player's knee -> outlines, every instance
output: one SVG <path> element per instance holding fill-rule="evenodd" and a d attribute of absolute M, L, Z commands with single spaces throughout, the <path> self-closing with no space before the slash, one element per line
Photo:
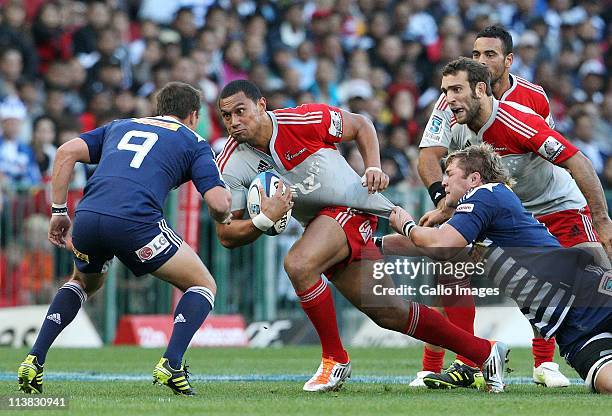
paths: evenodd
<path fill-rule="evenodd" d="M 92 296 L 102 287 L 104 279 L 101 277 L 97 279 L 88 278 L 78 273 L 75 273 L 71 280 L 78 283 L 85 292 L 88 298 Z"/>
<path fill-rule="evenodd" d="M 307 278 L 314 273 L 312 266 L 312 262 L 308 261 L 305 257 L 290 252 L 286 257 L 284 263 L 284 267 L 287 274 L 292 282 L 299 281 Z"/>

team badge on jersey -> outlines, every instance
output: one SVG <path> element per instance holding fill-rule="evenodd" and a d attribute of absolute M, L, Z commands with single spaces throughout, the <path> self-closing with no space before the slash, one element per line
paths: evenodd
<path fill-rule="evenodd" d="M 563 151 L 565 148 L 565 146 L 552 136 L 549 136 L 540 147 L 538 151 L 544 158 L 552 162 L 554 162 L 557 158 Z"/>
<path fill-rule="evenodd" d="M 165 249 L 170 246 L 170 243 L 162 233 L 160 233 L 152 240 L 148 244 L 137 250 L 135 252 L 141 262 L 144 262 L 151 259 L 160 253 Z"/>
<path fill-rule="evenodd" d="M 599 292 L 607 295 L 612 296 L 612 271 L 608 271 L 603 274 L 603 275 L 600 283 Z"/>
<path fill-rule="evenodd" d="M 328 131 L 330 135 L 334 136 L 339 138 L 342 137 L 343 129 L 343 125 L 342 116 L 340 112 L 332 110 L 329 110 L 331 119 L 330 124 Z"/>
<path fill-rule="evenodd" d="M 443 119 L 439 117 L 434 115 L 431 120 L 431 123 L 428 130 L 432 133 L 432 134 L 437 135 L 439 134 L 442 128 L 443 123 Z"/>

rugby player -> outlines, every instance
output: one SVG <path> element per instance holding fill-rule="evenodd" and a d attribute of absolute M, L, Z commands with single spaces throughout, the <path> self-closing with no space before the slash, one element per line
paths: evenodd
<path fill-rule="evenodd" d="M 504 29 L 498 26 L 489 26 L 478 33 L 473 46 L 472 58 L 490 69 L 492 96 L 501 101 L 510 101 L 526 106 L 546 120 L 550 127 L 554 129 L 554 121 L 551 113 L 548 99 L 543 88 L 509 72 L 513 61 L 513 44 L 511 35 Z M 426 226 L 437 225 L 452 216 L 452 210 L 446 207 L 444 201 L 445 193 L 441 184 L 442 176 L 440 161 L 452 146 L 452 131 L 457 124 L 457 119 L 451 110 L 444 94 L 441 94 L 433 110 L 421 140 L 418 165 L 418 171 L 423 182 L 427 187 L 436 209 L 425 214 L 420 223 Z M 598 240 L 592 231 L 591 220 L 585 200 L 578 194 L 577 190 L 561 199 L 564 189 L 551 191 L 550 200 L 558 201 L 557 205 L 546 211 L 552 218 L 546 223 L 553 234 L 566 246 Z M 557 364 L 553 362 L 555 347 L 554 339 L 544 340 L 535 330 L 532 345 L 534 361 L 533 377 L 535 382 L 550 387 L 563 387 L 569 385 L 569 380 L 560 372 Z M 475 314 L 475 308 L 473 298 L 467 295 L 453 298 L 442 298 L 443 310 L 451 322 L 472 333 Z M 439 372 L 443 366 L 444 350 L 427 344 L 424 350 L 422 371 L 418 372 L 411 386 L 423 386 L 422 377 L 430 372 Z M 561 225 L 570 217 L 575 228 Z M 456 358 L 465 362 L 464 357 Z M 530 205 L 523 199 L 529 209 Z"/>
<path fill-rule="evenodd" d="M 338 389 L 351 374 L 351 363 L 340 339 L 331 290 L 320 274 L 325 275 L 348 300 L 380 326 L 403 333 L 436 345 L 448 345 L 451 349 L 464 351 L 478 366 L 487 361 L 490 371 L 483 376 L 491 391 L 500 391 L 506 348 L 500 343 L 491 344 L 456 327 L 437 312 L 417 303 L 407 303 L 395 296 L 375 297 L 372 286 L 379 283 L 390 287 L 394 284 L 388 277 L 381 281 L 373 280 L 373 264 L 382 257 L 370 238 L 377 227 L 377 215 L 388 216 L 394 206 L 377 192 L 387 188 L 388 178 L 380 168 L 378 141 L 373 125 L 366 117 L 323 104 L 311 104 L 266 112 L 266 100 L 255 84 L 245 80 L 237 80 L 226 85 L 220 93 L 218 104 L 221 116 L 230 137 L 218 160 L 222 176 L 232 192 L 232 224 L 217 224 L 217 233 L 223 245 L 230 248 L 250 243 L 256 239 L 293 207 L 292 213 L 305 227 L 304 234 L 291 248 L 284 262 L 284 266 L 300 300 L 301 305 L 317 332 L 322 346 L 322 358 L 318 370 L 303 386 L 304 391 L 329 391 Z M 290 187 L 292 194 L 277 192 L 271 199 L 262 194 L 261 213 L 252 219 L 245 218 L 246 194 L 252 180 L 259 173 L 273 168 Z M 363 179 L 356 174 L 336 148 L 335 143 L 352 140 L 356 142 L 367 168 Z M 484 380 L 481 375 L 472 380 L 476 386 Z"/>
<path fill-rule="evenodd" d="M 446 194 L 445 204 L 456 209 L 453 217 L 439 228 L 417 226 L 411 216 L 401 208 L 396 208 L 390 218 L 391 226 L 402 235 L 386 236 L 383 240 L 384 252 L 390 254 L 405 254 L 415 247 L 420 248 L 422 253 L 437 258 L 451 258 L 457 251 L 469 244 L 490 240 L 491 246 L 484 248 L 486 261 L 485 276 L 499 286 L 506 295 L 513 298 L 534 327 L 547 339 L 555 335 L 562 354 L 594 392 L 612 393 L 612 269 L 599 266 L 594 255 L 585 249 L 562 248 L 557 239 L 527 211 L 510 187 L 513 181 L 500 156 L 487 144 L 479 144 L 451 153 L 445 161 L 446 168 L 443 183 Z M 468 386 L 467 380 L 480 370 L 464 365 L 456 367 L 453 371 L 427 375 L 424 379 L 425 384 L 435 388 Z M 442 81 L 446 91 L 452 90 L 456 84 L 454 80 L 449 83 Z M 452 97 L 448 102 L 454 109 L 455 101 Z"/>
<path fill-rule="evenodd" d="M 211 215 L 217 222 L 228 223 L 231 219 L 231 196 L 222 180 L 209 144 L 193 130 L 198 123 L 201 100 L 199 91 L 184 83 L 174 82 L 166 85 L 157 94 L 157 116 L 118 120 L 83 134 L 59 147 L 55 158 L 51 185 L 52 201 L 52 215 L 49 227 L 49 239 L 55 246 L 66 247 L 71 223 L 66 206 L 67 188 L 76 162 L 99 164 L 93 176 L 88 180 L 83 197 L 76 209 L 72 239 L 72 250 L 76 268 L 70 281 L 62 286 L 51 303 L 39 334 L 29 354 L 18 370 L 19 389 L 27 393 L 43 393 L 43 368 L 49 348 L 58 335 L 75 317 L 84 302 L 102 287 L 110 261 L 116 256 L 137 276 L 149 273 L 172 284 L 184 292 L 174 311 L 174 326 L 167 349 L 153 371 L 154 382 L 168 386 L 177 394 L 194 395 L 182 359 L 190 341 L 213 307 L 216 290 L 215 281 L 196 253 L 177 234 L 164 219 L 163 206 L 169 191 L 190 180 L 204 197 Z"/>

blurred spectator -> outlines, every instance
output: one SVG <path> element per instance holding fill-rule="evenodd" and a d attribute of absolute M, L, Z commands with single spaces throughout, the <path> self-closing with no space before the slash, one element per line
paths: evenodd
<path fill-rule="evenodd" d="M 36 53 L 33 41 L 32 34 L 26 21 L 26 13 L 20 1 L 8 1 L 4 6 L 0 18 L 0 50 L 5 51 L 8 49 L 17 49 L 21 54 L 23 62 L 23 73 L 29 77 L 33 77 L 36 73 L 38 62 L 38 57 Z M 0 97 L 2 96 L 0 86 Z"/>
<path fill-rule="evenodd" d="M 605 160 L 605 156 L 601 151 L 597 143 L 599 141 L 594 137 L 593 120 L 591 116 L 585 112 L 578 112 L 573 118 L 574 127 L 573 128 L 573 142 L 577 148 L 589 158 L 595 170 L 599 175 L 603 174 Z"/>
<path fill-rule="evenodd" d="M 23 58 L 22 53 L 17 49 L 13 48 L 3 49 L 0 55 L 0 100 L 10 95 L 17 95 L 17 88 L 16 84 L 23 71 Z"/>
<path fill-rule="evenodd" d="M 70 58 L 72 54 L 72 33 L 69 31 L 64 31 L 61 22 L 61 11 L 59 5 L 54 2 L 45 2 L 40 7 L 32 26 L 33 37 L 39 59 L 39 65 L 38 72 L 45 74 L 49 64 L 55 60 L 64 60 Z"/>
<path fill-rule="evenodd" d="M 18 135 L 21 129 L 21 125 L 26 116 L 26 107 L 15 97 L 9 97 L 0 104 L 0 121 L 2 129 L 2 135 L 0 138 L 0 183 L 12 190 L 26 188 L 39 185 L 41 181 L 41 175 L 32 150 L 29 146 L 19 141 Z"/>
<path fill-rule="evenodd" d="M 55 157 L 56 151 L 55 143 L 57 142 L 56 132 L 56 124 L 54 120 L 47 116 L 41 116 L 34 120 L 33 127 L 31 145 L 43 182 L 48 182 L 51 178 L 53 163 Z"/>
<path fill-rule="evenodd" d="M 111 21 L 111 11 L 109 7 L 104 1 L 99 0 L 89 1 L 87 8 L 87 24 L 74 32 L 73 39 L 73 53 L 80 59 L 87 59 L 87 55 L 94 53 L 97 48 L 97 40 L 101 30 L 109 26 Z"/>

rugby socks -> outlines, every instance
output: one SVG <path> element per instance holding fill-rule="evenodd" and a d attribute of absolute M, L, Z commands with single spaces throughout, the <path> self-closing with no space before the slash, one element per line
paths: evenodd
<path fill-rule="evenodd" d="M 322 347 L 322 354 L 324 358 L 332 359 L 340 363 L 347 363 L 349 360 L 348 355 L 344 349 L 340 338 L 336 318 L 335 308 L 331 291 L 325 280 L 321 279 L 318 282 L 305 291 L 297 293 L 302 307 L 313 325 L 319 337 Z"/>
<path fill-rule="evenodd" d="M 430 371 L 434 373 L 439 373 L 442 371 L 444 360 L 445 351 L 434 351 L 425 346 L 423 351 L 422 370 L 425 371 Z"/>
<path fill-rule="evenodd" d="M 554 362 L 555 344 L 555 337 L 548 339 L 548 341 L 543 338 L 532 338 L 532 349 L 534 360 L 534 367 L 539 367 L 542 363 L 547 362 Z"/>
<path fill-rule="evenodd" d="M 453 295 L 445 295 L 441 296 L 441 302 L 448 320 L 455 325 L 471 334 L 474 334 L 475 307 L 474 298 L 471 294 L 457 294 L 456 287 L 466 288 L 470 287 L 470 279 L 453 279 L 450 282 L 442 283 L 445 287 L 450 287 L 453 291 Z M 476 367 L 476 364 L 467 358 L 461 355 L 457 355 L 457 359 L 470 366 Z"/>
<path fill-rule="evenodd" d="M 467 358 L 480 367 L 488 357 L 491 351 L 491 344 L 488 340 L 477 337 L 449 322 L 446 318 L 436 311 L 424 305 L 413 302 L 411 302 L 408 322 L 406 328 L 403 332 L 413 337 L 434 345 L 449 349 Z"/>
<path fill-rule="evenodd" d="M 54 298 L 47 312 L 47 314 L 36 340 L 29 354 L 37 357 L 39 364 L 43 365 L 46 359 L 47 352 L 61 331 L 73 321 L 82 305 L 87 300 L 87 295 L 81 286 L 75 281 L 69 281 L 60 288 Z"/>
<path fill-rule="evenodd" d="M 184 353 L 197 330 L 199 329 L 209 313 L 214 308 L 214 295 L 210 289 L 202 286 L 191 286 L 182 296 L 175 309 L 173 329 L 169 343 L 163 357 L 168 359 L 170 366 L 174 369 L 180 369 Z"/>

